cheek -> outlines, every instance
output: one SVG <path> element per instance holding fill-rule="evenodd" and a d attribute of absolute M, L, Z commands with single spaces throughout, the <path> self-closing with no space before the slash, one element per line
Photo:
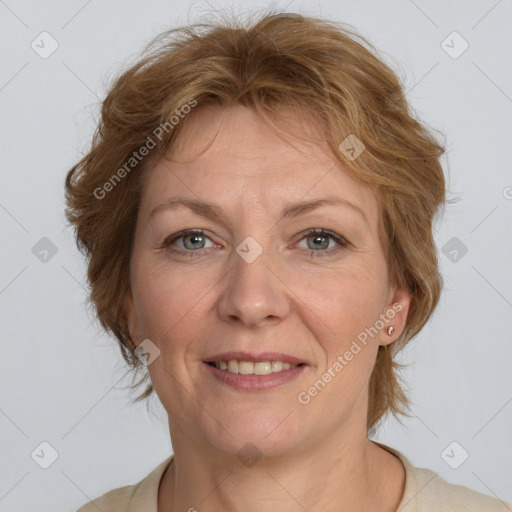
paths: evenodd
<path fill-rule="evenodd" d="M 332 396 L 336 396 L 340 393 L 349 401 L 349 397 L 355 398 L 364 388 L 371 373 L 378 348 L 378 338 L 371 329 L 381 313 L 384 284 L 375 271 L 375 267 L 365 269 L 361 267 L 356 271 L 343 270 L 332 275 L 330 279 L 308 280 L 308 286 L 303 288 L 303 296 L 308 298 L 304 301 L 312 313 L 310 326 L 315 325 L 313 334 L 324 352 L 324 359 L 320 363 L 317 371 L 324 382 L 330 382 L 329 386 L 332 391 L 337 390 Z"/>
<path fill-rule="evenodd" d="M 357 270 L 350 270 L 344 269 L 329 275 L 318 276 L 318 279 L 308 279 L 307 283 L 298 294 L 311 311 L 319 318 L 330 338 L 332 343 L 339 344 L 341 348 L 359 335 L 366 328 L 373 325 L 382 311 L 384 292 L 384 284 L 375 271 L 375 268 L 361 268 Z"/>
<path fill-rule="evenodd" d="M 156 393 L 168 410 L 176 406 L 177 397 L 181 396 L 183 385 L 177 382 L 188 383 L 191 372 L 186 363 L 191 351 L 194 351 L 197 345 L 194 341 L 201 316 L 206 313 L 201 312 L 201 299 L 205 292 L 194 279 L 178 271 L 171 271 L 150 261 L 142 261 L 133 283 L 134 295 L 142 339 L 150 339 L 160 350 L 159 357 L 147 367 Z"/>
<path fill-rule="evenodd" d="M 166 339 L 174 336 L 174 332 L 180 330 L 181 326 L 189 324 L 190 318 L 197 314 L 195 309 L 200 309 L 202 296 L 205 292 L 204 283 L 200 283 L 191 276 L 176 269 L 169 268 L 164 264 L 156 264 L 148 258 L 140 263 L 133 286 L 136 299 L 142 333 L 146 337 L 153 338 L 160 343 Z"/>

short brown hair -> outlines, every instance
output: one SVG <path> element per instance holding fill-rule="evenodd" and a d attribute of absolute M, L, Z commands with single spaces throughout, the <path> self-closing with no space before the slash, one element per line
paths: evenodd
<path fill-rule="evenodd" d="M 116 78 L 102 106 L 100 119 L 89 152 L 66 174 L 66 218 L 74 226 L 77 245 L 88 259 L 89 302 L 93 305 L 103 328 L 117 337 L 125 361 L 136 370 L 143 367 L 134 353 L 136 347 L 129 333 L 123 309 L 123 298 L 130 288 L 129 267 L 135 227 L 143 183 L 143 172 L 169 152 L 184 123 L 173 123 L 171 118 L 183 117 L 184 105 L 243 105 L 254 109 L 266 119 L 278 119 L 285 106 L 297 107 L 324 121 L 328 145 L 350 174 L 375 192 L 380 212 L 379 232 L 388 264 L 390 284 L 408 288 L 411 298 L 405 329 L 391 347 L 380 346 L 369 385 L 368 427 L 371 431 L 386 413 L 404 414 L 409 401 L 401 385 L 395 356 L 423 327 L 438 303 L 442 286 L 432 228 L 438 209 L 445 204 L 445 182 L 440 158 L 445 150 L 423 123 L 416 118 L 407 102 L 401 81 L 369 42 L 347 25 L 297 14 L 268 12 L 246 25 L 227 20 L 222 23 L 205 23 L 169 30 L 158 36 L 150 43 L 136 64 Z M 355 160 L 346 157 L 338 145 L 351 134 L 364 144 L 364 152 Z M 151 145 L 151 149 L 140 163 L 129 160 L 139 148 Z M 136 401 L 148 397 L 154 389 L 150 383 Z M 136 386 L 149 378 L 147 374 Z"/>

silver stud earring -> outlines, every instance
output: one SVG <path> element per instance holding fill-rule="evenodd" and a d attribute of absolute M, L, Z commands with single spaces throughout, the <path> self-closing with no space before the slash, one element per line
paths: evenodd
<path fill-rule="evenodd" d="M 387 333 L 388 335 L 392 335 L 392 334 L 394 331 L 395 330 L 393 326 L 389 326 L 387 329 Z"/>

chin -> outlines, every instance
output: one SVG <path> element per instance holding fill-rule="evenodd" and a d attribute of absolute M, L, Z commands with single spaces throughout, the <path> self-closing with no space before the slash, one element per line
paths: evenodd
<path fill-rule="evenodd" d="M 289 411 L 274 411 L 273 415 L 267 410 L 259 412 L 255 410 L 253 414 L 244 412 L 243 420 L 238 416 L 234 414 L 233 421 L 222 423 L 226 430 L 216 423 L 206 436 L 209 442 L 214 448 L 227 455 L 240 457 L 251 456 L 269 456 L 278 457 L 297 452 L 300 446 L 304 444 L 305 439 L 304 426 L 300 427 L 302 431 L 298 431 L 297 418 L 293 418 L 294 414 Z M 263 413 L 265 417 L 261 418 Z"/>

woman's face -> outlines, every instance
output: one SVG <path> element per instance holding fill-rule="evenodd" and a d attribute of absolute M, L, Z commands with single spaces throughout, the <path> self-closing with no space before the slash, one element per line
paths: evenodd
<path fill-rule="evenodd" d="M 379 345 L 395 341 L 405 324 L 409 298 L 404 291 L 389 288 L 386 261 L 378 238 L 378 206 L 372 192 L 351 179 L 325 146 L 302 142 L 299 151 L 275 135 L 257 115 L 241 105 L 224 110 L 211 106 L 192 112 L 182 132 L 175 163 L 162 160 L 147 174 L 137 222 L 130 274 L 131 291 L 126 298 L 126 312 L 133 340 L 151 353 L 148 368 L 156 392 L 169 416 L 172 435 L 184 435 L 226 454 L 236 454 L 248 441 L 264 453 L 282 454 L 316 445 L 331 436 L 366 431 L 367 387 Z M 281 371 L 279 364 L 239 365 L 239 371 L 273 372 L 269 376 L 243 375 L 212 367 L 208 362 L 223 359 L 249 360 L 251 355 L 260 361 L 293 359 L 303 365 Z M 305 208 L 297 206 L 329 198 L 333 202 Z M 193 201 L 199 206 L 192 208 L 172 202 L 180 200 Z M 201 234 L 177 235 L 184 230 L 202 230 Z M 389 325 L 396 327 L 392 337 L 385 332 Z M 309 229 L 326 230 L 325 234 L 307 233 Z M 228 352 L 244 352 L 250 355 L 223 355 Z"/>

